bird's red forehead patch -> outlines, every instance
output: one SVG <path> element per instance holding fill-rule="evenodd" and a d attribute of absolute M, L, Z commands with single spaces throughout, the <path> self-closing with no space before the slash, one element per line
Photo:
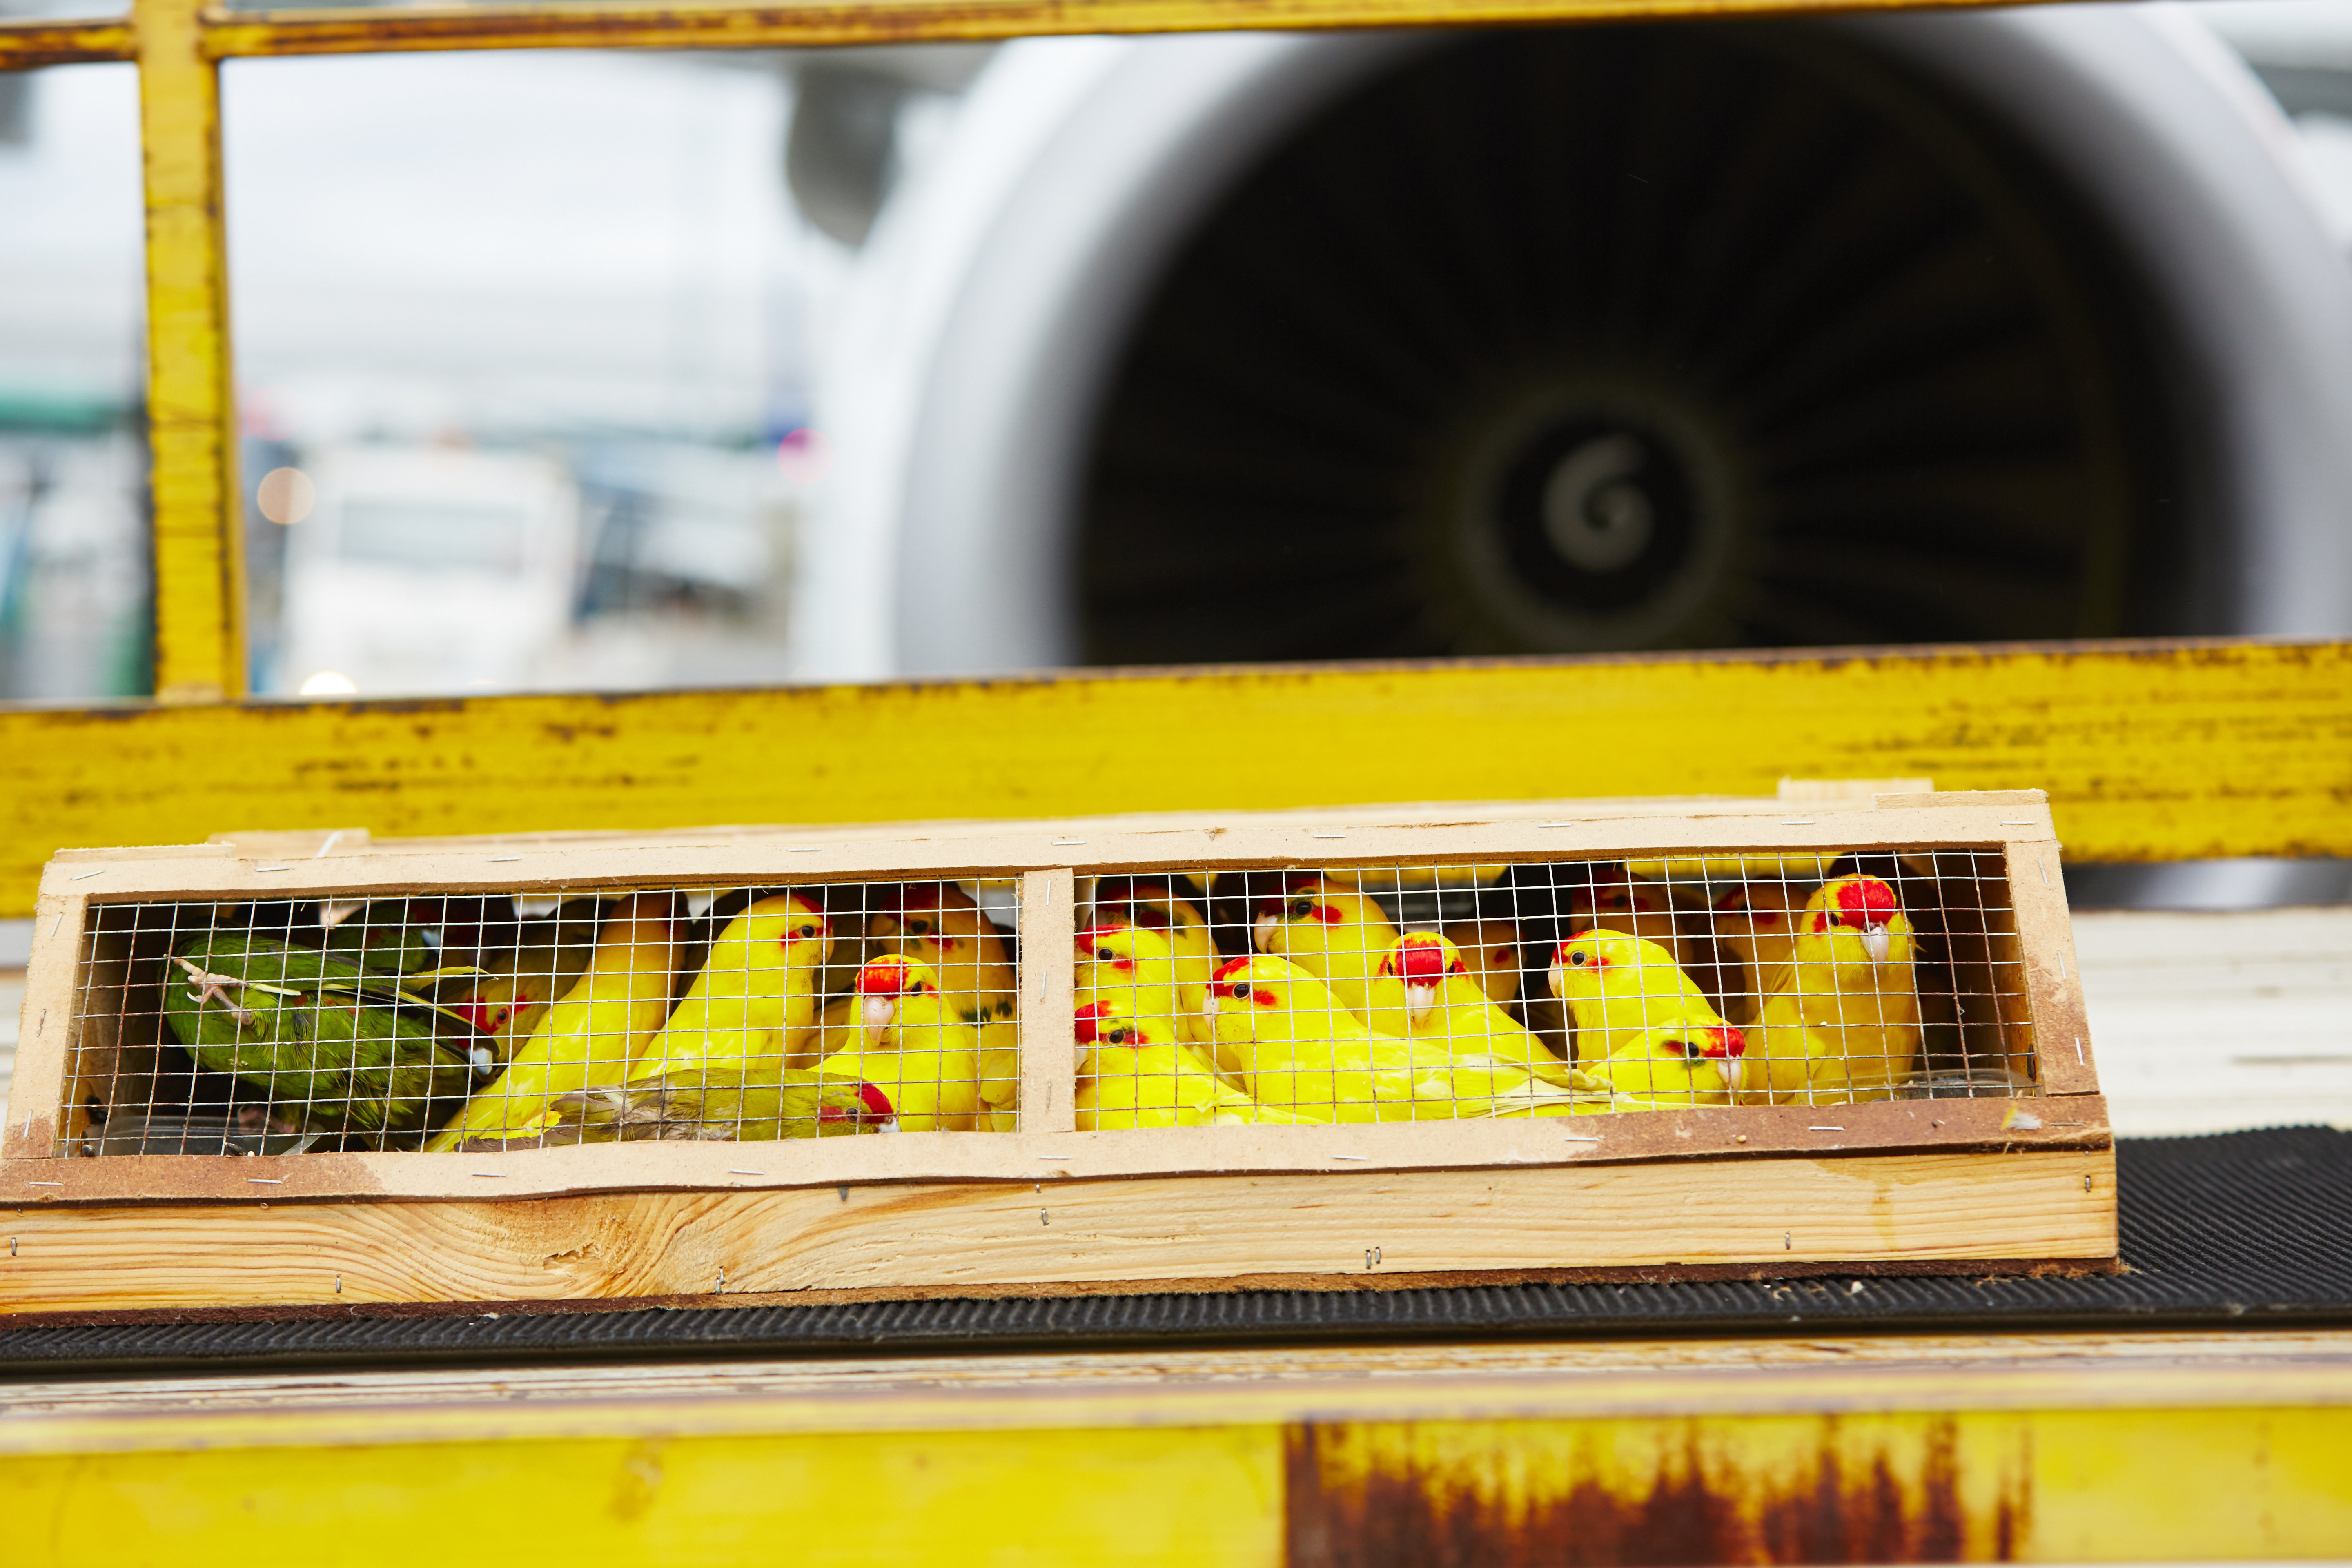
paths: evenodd
<path fill-rule="evenodd" d="M 1445 947 L 1436 939 L 1419 932 L 1402 938 L 1383 963 L 1383 968 L 1413 983 L 1434 984 L 1457 964 L 1449 960 Z"/>
<path fill-rule="evenodd" d="M 944 895 L 941 886 L 933 882 L 911 885 L 905 889 L 901 901 L 902 910 L 910 911 L 922 910 L 936 910 L 944 907 Z"/>
<path fill-rule="evenodd" d="M 1095 945 L 1134 928 L 1131 922 L 1124 921 L 1099 922 L 1076 933 L 1076 942 L 1080 945 Z"/>
<path fill-rule="evenodd" d="M 1841 885 L 1834 895 L 1841 923 L 1852 926 L 1885 925 L 1899 910 L 1899 903 L 1893 890 L 1885 881 L 1874 877 L 1857 876 Z"/>
<path fill-rule="evenodd" d="M 859 1097 L 868 1114 L 879 1119 L 887 1119 L 895 1115 L 895 1106 L 884 1090 L 873 1083 L 862 1081 L 858 1091 Z"/>
<path fill-rule="evenodd" d="M 904 991 L 911 972 L 907 961 L 901 958 L 887 957 L 872 961 L 861 969 L 858 979 L 858 990 L 865 994 L 897 994 Z"/>
<path fill-rule="evenodd" d="M 1745 1049 L 1744 1035 L 1738 1028 L 1727 1026 L 1703 1031 L 1711 1037 L 1711 1042 L 1701 1053 L 1706 1056 L 1729 1058 L 1742 1057 Z"/>
<path fill-rule="evenodd" d="M 1076 1039 L 1081 1043 L 1096 1043 L 1102 1022 L 1110 1015 L 1113 1006 L 1108 1003 L 1095 1003 L 1076 1010 L 1074 1022 Z"/>

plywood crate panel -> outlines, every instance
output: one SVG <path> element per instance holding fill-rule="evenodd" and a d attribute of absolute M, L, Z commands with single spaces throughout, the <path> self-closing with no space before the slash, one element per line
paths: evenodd
<path fill-rule="evenodd" d="M 0 1184 L 22 1212 L 0 1307 L 23 1313 L 412 1302 L 874 1296 L 1714 1273 L 2105 1267 L 2116 1257 L 2112 1145 L 2083 1016 L 2055 841 L 2041 795 L 1910 793 L 1813 799 L 1578 802 L 1003 824 L 375 842 L 362 835 L 239 835 L 212 845 L 61 854 L 46 874 Z"/>

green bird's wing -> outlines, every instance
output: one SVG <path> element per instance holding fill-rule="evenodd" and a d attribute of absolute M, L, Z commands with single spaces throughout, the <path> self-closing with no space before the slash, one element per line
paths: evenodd
<path fill-rule="evenodd" d="M 262 1090 L 278 1111 L 317 1128 L 377 1132 L 414 1126 L 422 1117 L 428 1100 L 460 1098 L 471 1085 L 470 1027 L 454 1015 L 446 1025 L 424 999 L 401 992 L 389 1005 L 371 1003 L 374 984 L 349 960 L 247 932 L 215 932 L 186 942 L 168 959 L 164 1009 L 167 1026 L 203 1067 L 233 1075 Z M 429 1015 L 421 1020 L 402 1010 L 411 1001 Z"/>

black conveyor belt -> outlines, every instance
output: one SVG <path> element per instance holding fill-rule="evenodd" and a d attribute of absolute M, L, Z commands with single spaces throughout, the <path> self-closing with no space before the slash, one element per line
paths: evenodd
<path fill-rule="evenodd" d="M 752 1357 L 883 1351 L 907 1353 L 1317 1340 L 1475 1339 L 1505 1335 L 1647 1337 L 1670 1334 L 2352 1325 L 2352 1131 L 2296 1128 L 2175 1139 L 2119 1141 L 2123 1274 L 2084 1277 L 1868 1277 L 1858 1292 L 1842 1277 L 1767 1281 L 1516 1286 L 1349 1292 L 1287 1291 L 909 1301 L 900 1303 L 372 1316 L 352 1310 L 293 1320 L 41 1326 L 0 1331 L 0 1375 L 22 1378 L 82 1372 L 206 1371 L 263 1366 L 528 1363 L 593 1358 Z"/>

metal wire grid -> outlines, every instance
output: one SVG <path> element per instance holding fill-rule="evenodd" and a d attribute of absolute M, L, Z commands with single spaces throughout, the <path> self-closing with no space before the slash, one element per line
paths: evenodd
<path fill-rule="evenodd" d="M 58 1155 L 295 1152 L 336 1150 L 466 1150 L 656 1139 L 753 1141 L 899 1130 L 1010 1131 L 1018 1106 L 1017 900 L 1008 887 L 937 881 L 386 900 L 362 903 L 182 901 L 100 906 L 85 936 L 78 1037 L 66 1100 L 89 1111 L 88 1131 L 58 1145 Z"/>
<path fill-rule="evenodd" d="M 1076 977 L 1080 1130 L 1309 1121 L 1376 1121 L 1624 1112 L 1691 1105 L 1810 1104 L 2037 1092 L 2025 984 L 2001 855 L 1994 851 L 1861 852 L 1667 860 L 1329 868 L 1318 871 L 1183 872 L 1106 878 L 1082 885 Z"/>

